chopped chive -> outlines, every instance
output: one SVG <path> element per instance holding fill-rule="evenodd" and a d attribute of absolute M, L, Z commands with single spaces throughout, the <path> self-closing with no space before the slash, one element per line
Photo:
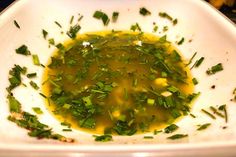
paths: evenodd
<path fill-rule="evenodd" d="M 107 15 L 108 14 L 103 13 L 105 12 L 99 11 L 95 11 L 95 14 L 94 12 L 93 17 L 97 19 L 101 19 L 103 22 L 103 23 L 105 26 L 108 25 L 108 24 L 110 20 Z"/>
<path fill-rule="evenodd" d="M 222 63 L 218 63 L 218 64 L 213 66 L 206 71 L 206 72 L 208 75 L 212 75 L 223 70 L 223 68 Z"/>
<path fill-rule="evenodd" d="M 188 136 L 187 134 L 177 134 L 173 135 L 166 138 L 168 139 L 174 140 L 184 138 Z"/>
<path fill-rule="evenodd" d="M 160 12 L 159 15 L 160 17 L 165 18 L 171 21 L 173 20 L 173 18 L 165 12 Z"/>
<path fill-rule="evenodd" d="M 72 131 L 72 129 L 62 129 L 62 131 L 68 132 Z"/>
<path fill-rule="evenodd" d="M 207 129 L 211 124 L 210 123 L 206 123 L 204 124 L 199 126 L 199 128 L 197 128 L 198 131 Z"/>
<path fill-rule="evenodd" d="M 83 15 L 81 15 L 79 14 L 78 22 L 82 20 L 83 19 Z"/>
<path fill-rule="evenodd" d="M 155 137 L 151 136 L 145 136 L 142 138 L 147 139 L 153 139 Z"/>
<path fill-rule="evenodd" d="M 95 141 L 105 142 L 112 141 L 113 140 L 111 135 L 107 134 L 99 136 L 96 135 L 93 135 L 94 138 L 95 136 Z"/>
<path fill-rule="evenodd" d="M 33 56 L 32 54 L 32 57 L 34 65 L 40 65 L 40 61 L 39 60 L 38 55 L 34 54 Z"/>
<path fill-rule="evenodd" d="M 175 25 L 178 23 L 178 19 L 175 19 L 172 21 L 174 26 Z"/>
<path fill-rule="evenodd" d="M 157 134 L 162 132 L 162 130 L 157 130 L 155 129 L 153 133 L 154 135 L 158 135 Z"/>
<path fill-rule="evenodd" d="M 130 30 L 135 31 L 133 32 L 137 31 L 141 31 L 140 32 L 142 31 L 141 28 L 138 23 L 134 23 L 136 24 L 131 25 Z"/>
<path fill-rule="evenodd" d="M 196 61 L 195 67 L 199 67 L 202 63 L 204 61 L 204 57 L 201 57 L 200 59 Z"/>
<path fill-rule="evenodd" d="M 25 45 L 23 45 L 21 46 L 15 50 L 17 54 L 27 55 L 25 56 L 30 55 L 31 55 L 30 51 L 29 51 L 27 46 Z"/>
<path fill-rule="evenodd" d="M 43 111 L 38 107 L 32 107 L 33 111 L 37 114 L 43 114 Z"/>
<path fill-rule="evenodd" d="M 44 98 L 46 98 L 48 97 L 41 93 L 38 94 L 40 95 Z"/>
<path fill-rule="evenodd" d="M 193 59 L 194 59 L 195 55 L 196 57 L 197 52 L 195 52 L 189 61 L 186 65 L 187 66 L 191 64 Z"/>
<path fill-rule="evenodd" d="M 81 28 L 81 26 L 77 24 L 73 26 L 71 26 L 69 31 L 67 31 L 67 34 L 70 38 L 75 39 L 77 34 Z"/>
<path fill-rule="evenodd" d="M 194 118 L 196 118 L 196 116 L 194 114 L 190 113 L 190 116 Z"/>
<path fill-rule="evenodd" d="M 17 21 L 15 19 L 14 21 L 14 25 L 19 29 L 20 29 L 20 27 Z"/>
<path fill-rule="evenodd" d="M 126 88 L 124 88 L 124 99 L 127 100 L 128 100 L 128 93 Z"/>
<path fill-rule="evenodd" d="M 216 118 L 214 115 L 203 109 L 201 109 L 201 111 L 213 119 L 217 119 Z"/>
<path fill-rule="evenodd" d="M 32 78 L 37 76 L 37 73 L 30 73 L 26 75 L 28 79 L 29 78 Z"/>
<path fill-rule="evenodd" d="M 178 46 L 179 45 L 183 44 L 184 40 L 185 40 L 183 36 L 180 41 L 177 42 Z"/>
<path fill-rule="evenodd" d="M 67 126 L 69 129 L 71 126 L 71 124 L 67 122 L 61 122 L 62 127 L 63 126 Z"/>
<path fill-rule="evenodd" d="M 144 16 L 151 15 L 151 12 L 144 7 L 142 7 L 141 9 L 140 7 L 139 13 Z"/>
<path fill-rule="evenodd" d="M 37 84 L 35 82 L 31 81 L 30 80 L 30 85 L 36 90 L 40 89 L 39 88 Z"/>
<path fill-rule="evenodd" d="M 48 32 L 46 30 L 42 29 L 42 33 L 45 40 L 47 38 Z"/>
<path fill-rule="evenodd" d="M 223 118 L 225 118 L 225 117 L 222 113 L 218 112 L 216 108 L 212 106 L 210 106 L 210 108 L 213 112 L 215 114 Z"/>
<path fill-rule="evenodd" d="M 45 68 L 45 64 L 44 66 L 41 62 L 40 65 L 40 66 L 44 68 Z"/>
<path fill-rule="evenodd" d="M 171 133 L 175 131 L 179 128 L 176 124 L 172 124 L 168 126 L 164 129 L 165 134 L 166 133 Z"/>
<path fill-rule="evenodd" d="M 112 22 L 116 22 L 118 18 L 119 14 L 119 12 L 113 12 L 112 17 Z"/>
<path fill-rule="evenodd" d="M 138 83 L 138 81 L 136 77 L 133 81 L 133 86 L 136 87 Z"/>
<path fill-rule="evenodd" d="M 195 78 L 193 78 L 192 81 L 194 85 L 197 85 L 198 84 L 198 80 Z"/>
<path fill-rule="evenodd" d="M 57 26 L 61 28 L 62 28 L 61 24 L 59 22 L 55 21 L 54 21 Z"/>
<path fill-rule="evenodd" d="M 71 16 L 70 20 L 70 24 L 72 24 L 74 19 L 74 16 Z"/>
<path fill-rule="evenodd" d="M 222 105 L 219 107 L 219 110 L 223 110 L 224 112 L 225 121 L 227 124 L 228 120 L 228 115 L 226 107 L 226 104 Z"/>

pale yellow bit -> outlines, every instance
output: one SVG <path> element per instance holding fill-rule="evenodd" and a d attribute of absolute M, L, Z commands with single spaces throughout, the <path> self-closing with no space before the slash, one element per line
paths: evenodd
<path fill-rule="evenodd" d="M 115 110 L 117 111 L 112 112 L 112 115 L 114 118 L 118 118 L 120 115 L 120 111 L 119 110 Z"/>
<path fill-rule="evenodd" d="M 155 85 L 159 86 L 164 87 L 168 86 L 167 79 L 165 78 L 158 78 L 154 80 Z"/>
<path fill-rule="evenodd" d="M 172 93 L 168 91 L 164 91 L 166 92 L 162 92 L 161 95 L 165 97 L 168 97 L 172 95 Z"/>
<path fill-rule="evenodd" d="M 134 46 L 135 45 L 142 46 L 142 41 L 138 40 L 134 40 L 136 41 L 133 41 Z"/>

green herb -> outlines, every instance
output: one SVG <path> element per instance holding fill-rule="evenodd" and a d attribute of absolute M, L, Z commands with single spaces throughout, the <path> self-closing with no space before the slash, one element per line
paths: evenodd
<path fill-rule="evenodd" d="M 30 51 L 29 51 L 27 46 L 25 45 L 23 45 L 21 46 L 15 50 L 17 54 L 19 54 L 26 55 L 26 56 L 31 54 Z"/>
<path fill-rule="evenodd" d="M 164 26 L 163 28 L 163 32 L 169 31 L 167 30 L 169 29 L 168 26 Z"/>
<path fill-rule="evenodd" d="M 62 129 L 62 131 L 68 132 L 72 131 L 72 129 Z"/>
<path fill-rule="evenodd" d="M 71 126 L 71 124 L 66 122 L 61 122 L 62 127 L 63 126 L 67 126 L 69 129 Z"/>
<path fill-rule="evenodd" d="M 20 29 L 20 27 L 17 21 L 15 19 L 14 21 L 14 25 L 19 29 Z"/>
<path fill-rule="evenodd" d="M 128 100 L 128 93 L 126 88 L 124 88 L 124 100 Z"/>
<path fill-rule="evenodd" d="M 201 111 L 213 119 L 217 119 L 216 118 L 214 115 L 203 109 L 201 109 Z"/>
<path fill-rule="evenodd" d="M 158 28 L 158 26 L 156 24 L 153 28 L 153 32 L 157 32 Z"/>
<path fill-rule="evenodd" d="M 180 127 L 176 126 L 178 125 L 172 124 L 170 125 L 164 129 L 164 132 L 167 133 L 171 133 L 175 131 Z"/>
<path fill-rule="evenodd" d="M 75 16 L 71 16 L 70 23 L 71 25 L 73 23 L 74 17 Z"/>
<path fill-rule="evenodd" d="M 198 80 L 195 78 L 193 78 L 192 81 L 194 85 L 197 85 L 198 84 Z"/>
<path fill-rule="evenodd" d="M 175 25 L 178 23 L 178 19 L 175 19 L 172 21 L 174 26 Z"/>
<path fill-rule="evenodd" d="M 196 61 L 195 66 L 195 67 L 199 67 L 202 63 L 204 61 L 204 57 L 201 57 L 200 59 Z"/>
<path fill-rule="evenodd" d="M 187 66 L 191 64 L 193 59 L 194 59 L 195 55 L 196 57 L 197 52 L 195 52 L 189 61 L 186 65 Z"/>
<path fill-rule="evenodd" d="M 80 15 L 79 13 L 78 22 L 82 20 L 83 19 L 83 15 Z"/>
<path fill-rule="evenodd" d="M 8 95 L 7 97 L 9 105 L 10 111 L 10 112 L 14 112 L 19 113 L 21 112 L 21 104 L 20 103 L 14 96 Z"/>
<path fill-rule="evenodd" d="M 172 21 L 173 18 L 165 12 L 160 12 L 159 15 L 160 17 L 168 19 L 168 20 Z"/>
<path fill-rule="evenodd" d="M 38 55 L 34 54 L 32 56 L 34 66 L 35 65 L 40 65 L 40 63 Z"/>
<path fill-rule="evenodd" d="M 196 118 L 196 116 L 195 115 L 191 113 L 190 116 L 194 118 Z"/>
<path fill-rule="evenodd" d="M 93 17 L 97 19 L 101 19 L 103 22 L 103 23 L 105 26 L 109 24 L 110 19 L 108 18 L 107 14 L 103 13 L 105 12 L 100 11 L 96 11 L 93 15 Z"/>
<path fill-rule="evenodd" d="M 208 75 L 212 75 L 223 70 L 223 68 L 222 63 L 218 63 L 217 65 L 213 66 L 206 71 L 206 72 Z"/>
<path fill-rule="evenodd" d="M 34 107 L 32 108 L 35 113 L 38 114 L 43 114 L 43 111 L 38 107 Z"/>
<path fill-rule="evenodd" d="M 157 134 L 162 132 L 162 130 L 157 130 L 155 129 L 153 133 L 154 135 L 158 135 Z"/>
<path fill-rule="evenodd" d="M 55 45 L 55 42 L 53 38 L 50 38 L 48 41 L 50 45 Z"/>
<path fill-rule="evenodd" d="M 133 24 L 135 25 L 131 25 L 130 31 L 131 30 L 135 32 L 136 31 L 140 31 L 141 32 L 142 31 L 141 28 L 138 23 Z"/>
<path fill-rule="evenodd" d="M 178 46 L 179 45 L 183 44 L 184 40 L 185 40 L 183 36 L 180 41 L 177 42 Z"/>
<path fill-rule="evenodd" d="M 17 119 L 14 115 L 10 115 L 7 119 L 15 123 L 19 126 L 28 130 L 29 130 L 28 135 L 32 137 L 36 137 L 39 139 L 45 138 L 50 139 L 59 140 L 65 142 L 74 142 L 74 140 L 69 138 L 67 138 L 59 134 L 53 133 L 51 128 L 50 128 L 46 125 L 40 122 L 36 116 L 26 112 L 22 112 L 20 118 L 17 117 Z"/>
<path fill-rule="evenodd" d="M 47 96 L 43 95 L 45 94 L 39 93 L 43 98 L 47 98 Z"/>
<path fill-rule="evenodd" d="M 59 22 L 55 21 L 54 21 L 57 26 L 61 28 L 62 28 L 61 24 Z"/>
<path fill-rule="evenodd" d="M 218 112 L 216 108 L 212 106 L 210 106 L 210 108 L 213 112 L 215 114 L 223 118 L 224 118 L 224 115 L 222 113 Z"/>
<path fill-rule="evenodd" d="M 75 39 L 77 34 L 81 28 L 81 26 L 77 24 L 73 26 L 71 26 L 69 31 L 67 31 L 67 34 L 70 38 Z"/>
<path fill-rule="evenodd" d="M 188 136 L 187 134 L 177 134 L 173 135 L 169 137 L 166 138 L 168 139 L 174 140 L 184 138 Z"/>
<path fill-rule="evenodd" d="M 219 110 L 225 111 L 224 112 L 225 121 L 227 124 L 228 120 L 228 115 L 226 107 L 226 104 L 222 105 L 219 107 Z"/>
<path fill-rule="evenodd" d="M 28 79 L 29 78 L 33 78 L 37 76 L 37 73 L 30 73 L 26 75 Z"/>
<path fill-rule="evenodd" d="M 210 123 L 207 123 L 200 125 L 198 129 L 197 128 L 198 131 L 206 129 L 211 125 Z"/>
<path fill-rule="evenodd" d="M 14 65 L 14 69 L 13 67 L 9 72 L 9 76 L 10 74 L 9 79 L 10 85 L 7 89 L 9 93 L 12 89 L 13 89 L 21 84 L 21 74 L 25 74 L 27 69 L 25 68 L 27 67 L 23 67 L 23 68 L 18 65 Z"/>
<path fill-rule="evenodd" d="M 36 90 L 40 89 L 39 88 L 37 84 L 35 82 L 31 81 L 30 80 L 30 85 Z"/>
<path fill-rule="evenodd" d="M 154 137 L 152 136 L 145 136 L 142 138 L 147 139 L 154 139 Z"/>
<path fill-rule="evenodd" d="M 118 18 L 119 14 L 119 12 L 113 12 L 112 17 L 112 22 L 116 22 Z"/>
<path fill-rule="evenodd" d="M 45 40 L 47 38 L 48 32 L 46 30 L 42 29 L 42 33 Z"/>
<path fill-rule="evenodd" d="M 113 140 L 111 135 L 107 134 L 99 136 L 95 135 L 92 135 L 95 137 L 95 141 L 104 142 L 112 141 Z"/>
<path fill-rule="evenodd" d="M 144 16 L 151 15 L 151 12 L 144 7 L 142 7 L 141 9 L 140 7 L 139 13 Z"/>

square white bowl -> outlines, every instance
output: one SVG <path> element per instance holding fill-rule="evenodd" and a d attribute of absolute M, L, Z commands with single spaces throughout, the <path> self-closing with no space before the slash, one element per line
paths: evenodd
<path fill-rule="evenodd" d="M 0 155 L 8 154 L 16 155 L 20 152 L 29 155 L 32 153 L 42 153 L 48 155 L 55 153 L 54 155 L 73 155 L 77 153 L 86 153 L 108 155 L 118 153 L 125 155 L 128 153 L 133 153 L 133 155 L 176 156 L 187 156 L 197 154 L 198 156 L 223 155 L 236 155 L 236 115 L 234 111 L 236 110 L 236 103 L 229 100 L 233 97 L 232 92 L 236 85 L 236 26 L 216 10 L 203 1 L 195 0 L 143 0 L 137 1 L 133 0 L 129 1 L 123 0 L 116 1 L 106 0 L 67 0 L 43 0 L 39 1 L 33 0 L 18 0 L 0 15 L 0 68 L 1 66 L 0 74 L 1 78 L 0 85 L 0 139 Z M 71 133 L 62 133 L 60 124 L 47 110 L 44 104 L 44 100 L 33 89 L 21 87 L 16 89 L 14 93 L 16 97 L 22 104 L 24 110 L 32 113 L 32 106 L 38 106 L 44 111 L 44 115 L 39 117 L 40 121 L 52 126 L 54 131 L 59 132 L 64 135 L 75 138 L 77 142 L 73 144 L 67 144 L 51 140 L 38 140 L 27 136 L 27 131 L 18 127 L 13 123 L 5 119 L 9 113 L 5 89 L 8 85 L 8 73 L 14 64 L 25 66 L 32 72 L 36 71 L 38 75 L 34 82 L 41 83 L 43 69 L 36 66 L 32 66 L 32 61 L 31 57 L 20 56 L 15 53 L 15 49 L 24 44 L 28 46 L 32 53 L 38 54 L 41 62 L 45 65 L 55 48 L 48 48 L 48 43 L 43 38 L 42 33 L 42 29 L 49 31 L 49 37 L 53 37 L 58 43 L 68 39 L 65 32 L 69 27 L 69 22 L 72 15 L 78 16 L 78 12 L 84 16 L 80 24 L 82 28 L 80 33 L 102 30 L 129 30 L 131 25 L 138 22 L 144 32 L 152 32 L 153 26 L 153 21 L 157 23 L 159 29 L 156 35 L 161 36 L 165 34 L 161 31 L 164 26 L 168 26 L 169 30 L 166 33 L 168 38 L 182 53 L 187 60 L 197 51 L 197 59 L 203 56 L 206 58 L 201 66 L 192 70 L 193 76 L 197 78 L 200 83 L 196 86 L 195 90 L 201 92 L 201 95 L 194 104 L 191 112 L 195 114 L 198 118 L 194 119 L 188 116 L 176 123 L 181 127 L 176 133 L 187 133 L 189 137 L 182 140 L 172 141 L 166 140 L 166 135 L 163 134 L 155 136 L 154 140 L 147 140 L 143 139 L 143 135 L 136 135 L 129 137 L 114 136 L 114 142 L 104 143 L 95 142 L 90 134 L 75 130 Z M 201 112 L 200 109 L 223 104 L 227 104 L 229 120 L 226 124 L 223 119 L 218 118 L 214 121 Z M 102 22 L 93 18 L 93 13 L 97 10 L 102 10 L 111 16 L 113 11 L 119 11 L 120 14 L 116 23 L 111 23 L 106 27 L 103 26 Z M 207 76 L 205 71 L 210 67 L 218 63 L 223 63 L 224 70 L 212 76 Z M 165 12 L 178 19 L 178 23 L 175 27 L 169 21 L 158 16 L 158 12 Z M 211 127 L 201 132 L 196 132 L 196 125 L 206 123 L 212 123 Z M 145 7 L 152 12 L 151 16 L 144 17 L 139 14 L 139 8 Z M 183 37 L 185 38 L 184 44 L 179 46 L 174 43 Z M 13 23 L 14 19 L 18 22 L 21 28 L 17 29 Z M 62 26 L 62 30 L 53 22 L 58 21 Z M 211 85 L 216 85 L 216 89 L 211 89 Z M 227 129 L 221 128 L 227 125 Z"/>

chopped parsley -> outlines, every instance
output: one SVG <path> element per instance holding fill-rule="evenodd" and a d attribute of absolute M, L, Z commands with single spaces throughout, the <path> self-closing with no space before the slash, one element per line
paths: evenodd
<path fill-rule="evenodd" d="M 223 66 L 222 63 L 218 63 L 218 64 L 213 66 L 206 71 L 206 72 L 208 75 L 212 75 L 223 70 Z"/>
<path fill-rule="evenodd" d="M 15 50 L 17 54 L 27 55 L 25 56 L 30 55 L 31 55 L 30 51 L 29 51 L 27 46 L 25 45 L 23 45 L 21 46 Z"/>
<path fill-rule="evenodd" d="M 144 16 L 151 15 L 151 12 L 144 7 L 142 7 L 141 9 L 140 7 L 139 13 Z"/>

